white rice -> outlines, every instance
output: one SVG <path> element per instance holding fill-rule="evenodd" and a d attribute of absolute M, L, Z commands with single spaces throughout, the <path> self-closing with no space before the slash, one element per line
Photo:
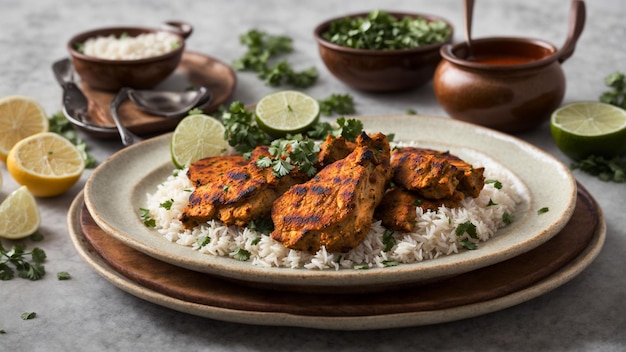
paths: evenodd
<path fill-rule="evenodd" d="M 415 232 L 409 233 L 394 232 L 393 236 L 396 243 L 389 251 L 384 251 L 383 235 L 386 230 L 378 220 L 374 222 L 369 234 L 359 246 L 347 253 L 329 253 L 323 248 L 314 255 L 304 252 L 289 249 L 270 237 L 249 229 L 232 226 L 224 226 L 220 221 L 212 220 L 191 230 L 185 230 L 178 219 L 187 203 L 193 187 L 186 175 L 186 170 L 177 170 L 160 185 L 154 193 L 148 194 L 146 207 L 156 222 L 156 230 L 171 242 L 190 247 L 208 255 L 227 256 L 234 257 L 239 248 L 250 252 L 249 261 L 255 266 L 272 267 L 300 268 L 316 270 L 335 270 L 385 266 L 419 262 L 457 253 L 464 250 L 462 240 L 469 240 L 480 248 L 480 243 L 488 240 L 496 235 L 498 229 L 506 226 L 503 217 L 504 213 L 513 214 L 521 199 L 520 195 L 523 187 L 515 177 L 507 170 L 489 160 L 482 163 L 474 163 L 475 166 L 485 166 L 485 178 L 497 180 L 503 185 L 500 189 L 495 188 L 493 183 L 487 183 L 477 198 L 467 197 L 458 208 L 439 207 L 438 211 L 424 211 L 417 206 L 417 224 Z M 469 221 L 476 226 L 477 239 L 470 238 L 467 232 L 461 236 L 455 234 L 456 227 Z M 208 236 L 211 240 L 205 245 L 200 247 L 197 240 Z M 173 200 L 172 207 L 168 211 L 160 204 Z M 497 204 L 488 206 L 490 201 Z"/>
<path fill-rule="evenodd" d="M 181 45 L 179 38 L 171 33 L 165 32 L 157 32 L 155 33 L 144 33 L 134 37 L 126 37 L 118 38 L 112 35 L 108 36 L 101 36 L 90 38 L 83 43 L 83 54 L 103 59 L 114 60 L 135 60 L 158 56 L 168 53 Z"/>

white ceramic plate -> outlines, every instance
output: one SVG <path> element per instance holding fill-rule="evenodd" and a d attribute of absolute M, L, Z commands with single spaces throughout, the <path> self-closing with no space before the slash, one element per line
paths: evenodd
<path fill-rule="evenodd" d="M 470 162 L 478 155 L 497 161 L 499 165 L 515 174 L 523 183 L 527 191 L 514 215 L 515 221 L 498 232 L 497 236 L 482 244 L 480 248 L 417 263 L 377 269 L 361 270 L 318 271 L 314 270 L 260 267 L 226 257 L 211 256 L 168 241 L 156 231 L 145 227 L 138 216 L 139 208 L 145 204 L 146 194 L 154 191 L 156 186 L 172 173 L 169 148 L 170 134 L 155 138 L 122 150 L 101 164 L 90 176 L 85 187 L 85 203 L 96 223 L 107 233 L 131 247 L 162 261 L 189 269 L 262 285 L 308 286 L 312 288 L 329 287 L 342 288 L 359 287 L 364 289 L 413 283 L 463 273 L 506 260 L 543 244 L 563 228 L 573 213 L 577 193 L 575 180 L 567 167 L 550 155 L 523 141 L 500 132 L 445 118 L 408 115 L 362 117 L 367 132 L 395 133 L 397 141 L 417 141 L 419 146 L 445 148 Z M 548 212 L 538 216 L 537 209 L 548 207 Z"/>

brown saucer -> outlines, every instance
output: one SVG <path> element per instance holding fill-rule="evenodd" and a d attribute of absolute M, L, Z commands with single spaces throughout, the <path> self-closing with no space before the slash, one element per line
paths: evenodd
<path fill-rule="evenodd" d="M 563 230 L 546 243 L 529 252 L 500 263 L 451 278 L 444 279 L 417 287 L 379 293 L 334 295 L 330 294 L 311 294 L 259 289 L 235 283 L 161 262 L 126 246 L 109 236 L 96 225 L 84 205 L 81 192 L 72 206 L 68 220 L 70 235 L 79 253 L 101 274 L 119 287 L 140 297 L 158 304 L 189 313 L 224 320 L 271 325 L 285 325 L 340 329 L 385 328 L 397 326 L 407 326 L 454 320 L 483 314 L 517 304 L 547 292 L 565 283 L 579 273 L 594 260 L 604 243 L 605 227 L 602 211 L 588 192 L 579 185 L 578 197 L 574 214 Z"/>
<path fill-rule="evenodd" d="M 216 59 L 206 55 L 194 52 L 186 51 L 183 55 L 180 63 L 175 72 L 155 89 L 182 91 L 192 85 L 206 87 L 212 94 L 212 101 L 203 110 L 208 114 L 216 111 L 219 106 L 225 103 L 231 98 L 236 86 L 236 75 L 230 66 Z M 133 132 L 141 136 L 147 136 L 172 131 L 176 126 L 181 118 L 164 118 L 148 114 L 140 110 L 131 102 L 127 100 L 120 107 L 118 112 L 124 125 Z M 120 138 L 109 111 L 109 106 L 116 93 L 96 90 L 82 83 L 81 87 L 89 101 L 88 119 L 91 123 L 103 127 L 111 128 L 111 132 L 95 132 L 80 128 L 84 132 L 98 138 Z"/>

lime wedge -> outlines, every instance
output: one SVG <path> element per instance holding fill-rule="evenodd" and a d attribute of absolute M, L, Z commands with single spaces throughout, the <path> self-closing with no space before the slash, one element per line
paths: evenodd
<path fill-rule="evenodd" d="M 626 150 L 626 110 L 609 104 L 598 102 L 579 102 L 566 105 L 554 111 L 551 117 L 551 131 L 554 141 L 562 152 L 575 160 L 583 159 L 591 155 L 602 156 L 610 158 L 623 154 Z"/>
<path fill-rule="evenodd" d="M 195 114 L 183 118 L 174 131 L 171 139 L 170 146 L 171 157 L 175 166 L 179 168 L 183 168 L 202 158 L 221 155 L 228 148 L 228 143 L 224 138 L 225 127 L 219 121 L 210 116 L 202 114 Z"/>
<path fill-rule="evenodd" d="M 40 215 L 38 207 L 34 197 L 24 185 L 10 194 L 0 205 L 0 237 L 11 239 L 18 239 L 26 237 L 37 231 L 40 225 Z"/>
<path fill-rule="evenodd" d="M 285 136 L 287 134 L 294 134 L 303 132 L 310 128 L 319 119 L 319 104 L 317 100 L 303 93 L 296 91 L 280 91 L 266 96 L 261 99 L 256 106 L 256 120 L 259 126 L 267 133 L 273 137 L 277 138 Z"/>

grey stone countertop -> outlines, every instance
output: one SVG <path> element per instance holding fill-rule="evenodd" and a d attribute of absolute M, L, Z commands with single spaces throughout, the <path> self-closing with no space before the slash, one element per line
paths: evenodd
<path fill-rule="evenodd" d="M 458 321 L 426 326 L 368 331 L 334 331 L 278 326 L 262 326 L 219 321 L 179 312 L 145 301 L 117 288 L 101 277 L 78 254 L 68 237 L 66 222 L 68 208 L 92 171 L 88 169 L 77 184 L 63 196 L 37 199 L 42 217 L 41 232 L 45 239 L 38 243 L 47 253 L 46 276 L 37 282 L 18 278 L 0 283 L 0 350 L 5 351 L 254 351 L 357 351 L 361 350 L 402 351 L 622 351 L 626 350 L 626 216 L 622 207 L 626 199 L 626 184 L 608 183 L 574 170 L 573 175 L 595 198 L 605 213 L 607 225 L 606 243 L 595 261 L 571 281 L 542 296 L 497 312 Z M 437 102 L 431 85 L 398 94 L 372 94 L 353 90 L 334 78 L 321 62 L 312 33 L 316 24 L 331 17 L 376 9 L 411 11 L 440 15 L 455 25 L 455 41 L 463 40 L 463 9 L 461 0 L 397 0 L 392 2 L 379 0 L 316 1 L 242 0 L 187 1 L 89 0 L 2 0 L 0 14 L 0 97 L 18 94 L 32 97 L 41 103 L 50 115 L 60 111 L 61 92 L 50 70 L 52 62 L 68 55 L 65 46 L 68 39 L 76 33 L 94 28 L 116 25 L 156 26 L 170 19 L 184 20 L 194 25 L 194 32 L 187 42 L 187 49 L 207 54 L 229 63 L 243 54 L 244 50 L 237 37 L 252 28 L 275 34 L 289 35 L 293 39 L 294 51 L 288 58 L 298 68 L 316 67 L 320 75 L 317 84 L 304 92 L 321 99 L 332 93 L 351 93 L 360 115 L 378 115 L 402 113 L 411 108 L 420 114 L 448 117 Z M 596 100 L 605 89 L 604 77 L 615 71 L 626 72 L 626 21 L 626 2 L 619 0 L 589 0 L 587 4 L 587 24 L 574 54 L 563 66 L 567 80 L 567 89 L 563 104 L 576 101 Z M 560 46 L 565 40 L 568 23 L 569 2 L 562 0 L 478 0 L 475 8 L 474 37 L 495 36 L 525 36 L 543 39 Z M 266 87 L 253 73 L 237 72 L 238 83 L 232 99 L 250 103 L 279 88 Z M 516 136 L 548 152 L 565 163 L 571 162 L 556 148 L 547 123 L 536 129 Z M 93 154 L 100 163 L 122 147 L 118 140 L 104 141 L 82 135 Z M 18 187 L 11 178 L 4 163 L 0 163 L 4 184 L 0 190 L 1 200 Z M 67 271 L 73 278 L 68 281 L 57 281 L 56 272 Z M 31 311 L 38 313 L 34 320 L 21 320 L 20 314 Z"/>

